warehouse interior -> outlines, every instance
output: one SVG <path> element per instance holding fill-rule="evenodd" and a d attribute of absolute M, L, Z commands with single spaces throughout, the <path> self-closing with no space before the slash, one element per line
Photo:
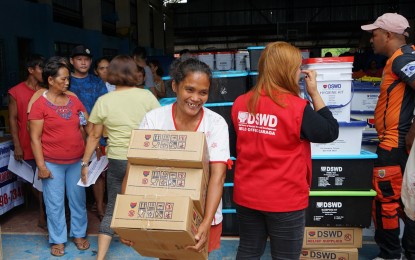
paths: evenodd
<path fill-rule="evenodd" d="M 411 0 L 347 0 L 343 1 L 325 0 L 303 1 L 271 0 L 108 0 L 4 0 L 0 2 L 0 74 L 0 128 L 5 128 L 7 134 L 7 90 L 24 79 L 24 59 L 30 53 L 39 53 L 47 57 L 58 55 L 67 57 L 74 46 L 83 44 L 91 48 L 94 59 L 103 56 L 114 56 L 118 54 L 129 54 L 138 45 L 146 48 L 149 58 L 159 59 L 162 63 L 167 77 L 169 64 L 182 50 L 187 49 L 194 55 L 201 53 L 246 51 L 249 47 L 262 47 L 273 41 L 287 41 L 306 52 L 309 57 L 320 57 L 330 49 L 340 49 L 348 52 L 351 56 L 371 51 L 370 34 L 361 30 L 360 25 L 371 23 L 380 15 L 387 12 L 395 12 L 401 14 L 407 18 L 411 26 L 409 42 L 415 42 L 415 2 Z M 0 258 L 6 259 L 23 259 L 31 255 L 45 257 L 39 259 L 49 259 L 49 249 L 47 243 L 47 231 L 36 225 L 37 201 L 29 195 L 23 203 L 0 216 Z M 222 250 L 211 255 L 208 259 L 234 259 L 237 245 L 237 226 L 232 195 L 232 184 L 233 172 L 229 169 L 224 192 L 224 202 L 229 208 L 224 210 L 226 223 Z M 64 259 L 95 259 L 97 246 L 96 235 L 98 231 L 99 220 L 92 208 L 94 202 L 90 202 L 88 210 L 89 232 L 91 239 L 91 249 L 87 252 L 77 252 L 74 245 L 68 246 Z M 363 247 L 359 249 L 359 260 L 373 259 L 377 253 L 377 248 L 372 236 L 373 226 L 365 229 Z M 108 259 L 141 259 L 133 249 L 123 246 L 116 238 Z M 212 105 L 212 110 L 229 113 L 231 104 L 221 107 Z M 245 71 L 234 78 L 240 80 L 240 75 L 249 79 L 251 72 Z M 230 77 L 221 80 L 225 82 L 235 79 Z"/>

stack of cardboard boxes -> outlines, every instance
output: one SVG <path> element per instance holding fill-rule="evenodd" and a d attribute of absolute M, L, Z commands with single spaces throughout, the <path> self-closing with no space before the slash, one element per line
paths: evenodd
<path fill-rule="evenodd" d="M 118 195 L 115 205 L 111 228 L 123 238 L 133 241 L 135 250 L 143 256 L 171 259 L 207 259 L 207 245 L 202 252 L 197 252 L 186 250 L 187 246 L 196 244 L 194 237 L 203 218 L 205 201 L 209 176 L 209 162 L 207 146 L 204 133 L 192 132 L 141 130 L 133 130 L 127 155 L 130 165 L 128 169 L 128 178 L 124 195 Z"/>
<path fill-rule="evenodd" d="M 358 248 L 362 247 L 362 228 L 344 227 L 306 227 L 305 229 L 302 252 L 300 258 L 301 260 L 318 259 L 331 259 L 354 260 L 358 260 Z"/>

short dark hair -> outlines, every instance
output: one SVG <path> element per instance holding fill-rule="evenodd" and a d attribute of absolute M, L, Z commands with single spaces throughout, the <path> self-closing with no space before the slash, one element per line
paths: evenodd
<path fill-rule="evenodd" d="M 138 81 L 138 68 L 135 62 L 130 56 L 126 55 L 118 55 L 112 59 L 109 65 L 107 79 L 108 83 L 118 86 L 135 86 Z"/>
<path fill-rule="evenodd" d="M 152 64 L 157 67 L 156 74 L 160 76 L 163 76 L 164 75 L 164 71 L 162 67 L 160 62 L 159 61 L 154 59 L 155 60 L 151 60 L 146 63 L 151 64 Z"/>
<path fill-rule="evenodd" d="M 44 66 L 43 65 L 42 77 L 45 87 L 48 88 L 48 79 L 49 77 L 53 77 L 53 78 L 57 76 L 58 72 L 61 68 L 66 68 L 70 73 L 70 67 L 69 63 L 66 58 L 58 56 L 53 56 L 47 60 Z"/>
<path fill-rule="evenodd" d="M 140 46 L 134 49 L 132 53 L 132 57 L 136 57 L 135 56 L 139 57 L 143 59 L 146 59 L 147 55 L 146 49 L 144 47 L 140 47 Z"/>
<path fill-rule="evenodd" d="M 33 53 L 34 54 L 30 54 L 27 56 L 25 64 L 26 64 L 26 69 L 33 68 L 34 68 L 37 66 L 41 67 L 42 68 L 45 62 L 45 57 L 39 54 Z"/>
<path fill-rule="evenodd" d="M 180 56 L 187 53 L 190 53 L 190 50 L 188 49 L 183 49 L 179 52 Z"/>
<path fill-rule="evenodd" d="M 176 59 L 172 64 L 170 68 L 170 73 L 171 79 L 175 81 L 177 85 L 178 84 L 184 80 L 186 76 L 190 73 L 199 72 L 204 73 L 208 76 L 210 85 L 212 82 L 212 72 L 208 65 L 205 63 L 197 59 L 193 58 L 191 58 L 184 60 Z"/>
<path fill-rule="evenodd" d="M 145 78 L 146 73 L 144 68 L 138 65 L 137 64 L 138 73 L 142 73 Z"/>
<path fill-rule="evenodd" d="M 109 63 L 111 60 L 112 59 L 108 56 L 104 56 L 99 58 L 94 62 L 94 69 L 97 70 L 98 68 L 99 63 L 104 60 L 108 61 Z"/>

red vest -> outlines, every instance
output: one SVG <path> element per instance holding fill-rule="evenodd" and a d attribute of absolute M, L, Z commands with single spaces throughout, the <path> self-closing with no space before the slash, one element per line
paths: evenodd
<path fill-rule="evenodd" d="M 311 155 L 310 142 L 300 138 L 302 120 L 304 111 L 307 101 L 290 94 L 282 94 L 283 99 L 286 106 L 282 107 L 274 103 L 270 98 L 263 96 L 259 99 L 256 115 L 247 114 L 247 103 L 252 91 L 237 98 L 232 109 L 232 119 L 237 135 L 237 156 L 234 181 L 234 201 L 242 206 L 258 210 L 274 212 L 284 212 L 302 210 L 308 206 L 309 189 L 311 182 Z"/>

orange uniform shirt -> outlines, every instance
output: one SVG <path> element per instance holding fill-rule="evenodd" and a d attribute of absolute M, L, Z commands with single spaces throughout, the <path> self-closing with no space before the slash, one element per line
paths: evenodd
<path fill-rule="evenodd" d="M 380 89 L 380 93 L 375 111 L 375 126 L 377 131 L 381 146 L 395 148 L 405 148 L 405 136 L 408 132 L 411 126 L 415 105 L 415 92 L 408 84 L 415 80 L 415 46 L 405 45 L 399 49 L 388 59 L 384 70 Z"/>

